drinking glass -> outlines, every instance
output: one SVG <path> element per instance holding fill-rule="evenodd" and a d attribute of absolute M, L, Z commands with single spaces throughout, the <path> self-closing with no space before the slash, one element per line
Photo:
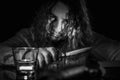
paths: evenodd
<path fill-rule="evenodd" d="M 17 48 L 13 48 L 14 64 L 15 62 L 16 70 L 16 80 L 36 80 L 36 76 L 37 62 L 38 49 L 34 47 L 15 47 Z"/>

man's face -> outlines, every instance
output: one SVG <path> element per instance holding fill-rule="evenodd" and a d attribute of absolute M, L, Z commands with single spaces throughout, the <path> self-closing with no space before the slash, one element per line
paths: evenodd
<path fill-rule="evenodd" d="M 48 32 L 51 39 L 54 40 L 59 40 L 65 38 L 67 35 L 67 30 L 68 18 L 68 14 L 67 16 L 68 12 L 68 7 L 62 3 L 60 2 L 58 2 L 52 9 L 51 13 L 52 13 L 49 17 L 47 27 L 46 26 L 47 32 Z"/>

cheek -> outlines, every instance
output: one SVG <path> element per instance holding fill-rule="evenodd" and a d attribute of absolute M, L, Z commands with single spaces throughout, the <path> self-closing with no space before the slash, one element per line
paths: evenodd
<path fill-rule="evenodd" d="M 57 33 L 61 32 L 62 28 L 62 24 L 60 20 L 59 22 L 57 21 L 53 23 L 52 26 L 55 33 Z"/>
<path fill-rule="evenodd" d="M 53 25 L 50 23 L 49 22 L 46 26 L 46 29 L 47 33 L 51 34 L 53 31 Z"/>
<path fill-rule="evenodd" d="M 53 23 L 49 23 L 46 25 L 46 29 L 48 33 L 49 35 L 50 33 L 50 36 L 58 37 L 62 37 L 67 35 L 68 33 L 68 27 L 67 23 L 61 23 L 63 24 L 55 22 Z"/>

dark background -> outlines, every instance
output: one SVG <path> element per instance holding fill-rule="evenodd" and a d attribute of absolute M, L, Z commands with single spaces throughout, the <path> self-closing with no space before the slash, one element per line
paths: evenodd
<path fill-rule="evenodd" d="M 19 30 L 25 27 L 29 27 L 32 22 L 32 20 L 35 15 L 35 11 L 40 4 L 40 2 L 35 2 L 35 1 L 30 2 L 18 1 L 10 2 L 12 1 L 7 1 L 5 2 L 1 2 L 1 9 L 0 14 L 1 12 L 1 16 L 0 18 L 2 22 L 1 21 L 0 32 L 0 42 L 4 41 L 10 38 L 16 34 Z M 112 39 L 120 41 L 120 35 L 119 37 L 120 32 L 119 25 L 120 27 L 119 16 L 119 2 L 117 2 L 114 0 L 87 0 L 87 5 L 88 11 L 90 18 L 91 24 L 93 28 L 93 30 L 102 34 Z"/>

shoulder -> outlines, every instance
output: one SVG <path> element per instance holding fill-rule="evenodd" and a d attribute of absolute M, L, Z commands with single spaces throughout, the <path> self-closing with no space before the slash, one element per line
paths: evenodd
<path fill-rule="evenodd" d="M 24 28 L 20 30 L 17 34 L 18 35 L 22 35 L 20 34 L 25 35 L 31 35 L 29 34 L 33 33 L 34 28 L 32 27 L 28 28 Z"/>
<path fill-rule="evenodd" d="M 114 40 L 103 35 L 95 32 L 93 33 L 94 39 L 94 45 L 96 46 L 105 45 L 103 46 L 107 45 L 106 46 L 112 45 L 110 46 L 116 46 L 114 47 L 118 46 L 116 47 L 120 46 L 120 42 L 116 40 Z"/>
<path fill-rule="evenodd" d="M 33 42 L 33 39 L 34 37 L 33 36 L 32 28 L 25 28 L 20 30 L 19 32 L 16 33 L 14 36 L 3 42 L 0 45 L 4 46 L 5 45 L 5 46 L 26 46 L 31 43 L 30 42 Z M 26 45 L 27 44 L 27 45 Z"/>
<path fill-rule="evenodd" d="M 31 38 L 33 39 L 34 33 L 34 28 L 32 27 L 28 28 L 21 29 L 18 33 L 17 32 L 15 36 L 21 38 L 22 39 L 26 39 L 24 38 L 28 39 L 32 39 Z"/>

